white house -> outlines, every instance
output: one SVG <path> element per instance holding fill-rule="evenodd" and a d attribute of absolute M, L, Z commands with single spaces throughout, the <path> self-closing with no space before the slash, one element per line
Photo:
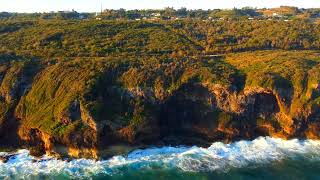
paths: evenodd
<path fill-rule="evenodd" d="M 162 16 L 161 15 L 160 13 L 152 13 L 151 16 L 158 17 Z"/>

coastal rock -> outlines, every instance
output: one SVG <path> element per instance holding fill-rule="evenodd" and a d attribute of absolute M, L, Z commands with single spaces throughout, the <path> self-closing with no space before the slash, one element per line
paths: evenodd
<path fill-rule="evenodd" d="M 109 157 L 112 153 L 112 147 L 126 146 L 135 147 L 142 147 L 166 145 L 196 145 L 207 146 L 216 141 L 231 142 L 242 139 L 253 139 L 260 136 L 280 137 L 285 139 L 296 138 L 305 138 L 320 139 L 320 112 L 318 88 L 312 84 L 319 82 L 317 76 L 302 79 L 304 83 L 294 83 L 276 73 L 262 72 L 257 79 L 255 73 L 243 75 L 239 70 L 221 60 L 212 60 L 211 64 L 206 60 L 194 60 L 186 61 L 182 60 L 159 64 L 155 69 L 142 63 L 129 66 L 114 62 L 109 64 L 109 60 L 96 62 L 75 60 L 53 64 L 37 70 L 29 76 L 26 75 L 24 65 L 20 65 L 21 71 L 9 70 L 5 71 L 0 90 L 1 100 L 0 143 L 14 142 L 16 147 L 28 147 L 33 155 L 40 156 L 45 153 L 60 157 L 93 158 Z M 221 75 L 221 65 L 226 73 Z M 311 72 L 319 73 L 316 68 Z"/>

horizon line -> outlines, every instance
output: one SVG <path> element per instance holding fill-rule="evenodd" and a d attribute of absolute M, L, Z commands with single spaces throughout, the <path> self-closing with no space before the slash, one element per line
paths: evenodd
<path fill-rule="evenodd" d="M 210 11 L 211 10 L 225 10 L 240 9 L 244 9 L 244 8 L 260 10 L 261 9 L 274 9 L 284 7 L 289 7 L 301 9 L 320 9 L 320 7 L 308 7 L 310 8 L 294 6 L 286 5 L 279 5 L 281 6 L 271 7 L 254 7 L 248 6 L 242 7 L 224 8 L 210 8 L 206 9 L 202 8 L 195 8 L 179 7 L 179 8 L 171 6 L 173 7 L 170 7 L 170 6 L 159 8 L 135 8 L 131 9 L 121 8 L 102 8 L 103 11 L 108 10 L 118 10 L 123 9 L 127 11 L 138 10 L 157 10 L 159 11 L 164 10 L 167 8 L 171 8 L 175 10 L 179 10 L 180 9 L 185 8 L 189 11 L 196 10 Z M 59 10 L 41 11 L 24 12 L 14 11 L 0 11 L 0 13 L 18 13 L 23 14 L 23 13 L 27 14 L 38 13 L 54 13 L 62 11 L 70 11 L 70 12 L 74 11 L 80 13 L 93 13 L 100 12 L 100 10 L 98 11 L 78 11 L 75 9 L 61 9 Z"/>

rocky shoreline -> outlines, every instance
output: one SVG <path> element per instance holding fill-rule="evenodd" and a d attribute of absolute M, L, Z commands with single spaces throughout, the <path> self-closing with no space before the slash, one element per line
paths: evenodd
<path fill-rule="evenodd" d="M 112 156 L 124 152 L 118 150 L 112 151 L 109 147 L 120 145 L 124 145 L 132 148 L 153 146 L 176 145 L 194 145 L 207 146 L 216 141 L 231 142 L 243 139 L 253 139 L 260 136 L 280 137 L 285 139 L 296 138 L 306 138 L 319 139 L 318 129 L 320 124 L 314 123 L 309 123 L 314 116 L 319 117 L 319 111 L 305 110 L 296 117 L 289 116 L 286 111 L 288 104 L 282 101 L 285 97 L 283 95 L 268 89 L 259 88 L 247 89 L 239 93 L 231 91 L 219 85 L 209 87 L 203 84 L 191 84 L 183 87 L 173 95 L 157 105 L 161 107 L 159 112 L 155 111 L 151 118 L 156 120 L 150 121 L 142 126 L 138 127 L 129 126 L 121 128 L 117 128 L 107 123 L 99 124 L 91 117 L 84 112 L 84 109 L 77 110 L 83 122 L 91 122 L 90 127 L 90 134 L 77 134 L 66 139 L 61 139 L 61 137 L 52 136 L 38 129 L 20 126 L 18 132 L 20 144 L 30 148 L 32 154 L 38 156 L 44 154 L 48 154 L 65 157 L 67 156 L 76 158 L 85 157 L 99 159 L 97 158 Z M 145 95 L 146 92 L 140 92 L 140 96 L 150 99 L 153 99 Z M 137 90 L 132 90 L 131 94 L 138 94 Z M 108 128 L 109 133 L 104 135 Z"/>
<path fill-rule="evenodd" d="M 102 59 L 96 61 L 82 60 L 77 59 L 59 63 L 47 64 L 37 61 L 14 62 L 1 65 L 0 107 L 0 146 L 7 147 L 27 147 L 33 155 L 40 156 L 44 154 L 50 154 L 55 156 L 81 158 L 91 158 L 98 159 L 129 151 L 136 148 L 155 146 L 178 145 L 191 145 L 208 146 L 216 141 L 229 142 L 247 139 L 252 139 L 262 136 L 279 137 L 285 139 L 297 138 L 302 139 L 320 139 L 320 108 L 319 104 L 320 90 L 320 77 L 319 64 L 317 59 L 311 62 L 303 59 L 284 61 L 304 68 L 289 70 L 294 79 L 275 70 L 255 71 L 253 66 L 245 70 L 238 68 L 237 60 L 243 56 L 257 59 L 258 53 L 236 55 L 222 59 L 203 60 L 199 59 L 172 59 L 154 66 L 154 61 L 149 63 L 131 60 L 123 62 L 117 59 L 113 61 Z M 288 54 L 293 53 L 293 57 L 297 52 L 267 52 L 275 62 Z M 312 58 L 319 57 L 317 53 L 306 52 L 303 56 Z M 273 65 L 279 66 L 273 62 L 268 65 L 262 64 L 268 68 Z M 264 52 L 260 52 L 261 56 L 266 56 Z"/>

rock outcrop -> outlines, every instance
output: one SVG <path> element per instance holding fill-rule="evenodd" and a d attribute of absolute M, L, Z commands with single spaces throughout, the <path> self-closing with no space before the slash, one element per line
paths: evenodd
<path fill-rule="evenodd" d="M 113 150 L 122 147 L 128 149 L 153 145 L 199 145 L 206 146 L 215 141 L 223 141 L 228 142 L 241 139 L 251 139 L 261 136 L 269 136 L 285 138 L 320 138 L 320 120 L 319 89 L 317 84 L 319 80 L 319 72 L 317 68 L 311 68 L 309 78 L 303 78 L 302 88 L 277 73 L 261 73 L 262 78 L 256 79 L 249 73 L 245 75 L 234 67 L 221 60 L 213 61 L 211 65 L 205 60 L 195 60 L 164 63 L 154 68 L 144 64 L 121 64 L 122 62 L 103 61 L 93 62 L 73 60 L 74 61 L 46 65 L 27 63 L 5 66 L 1 72 L 1 79 L 0 96 L 1 108 L 0 141 L 2 145 L 24 147 L 29 147 L 34 155 L 48 154 L 60 156 L 100 158 L 123 152 Z M 221 75 L 221 65 L 226 73 Z M 94 67 L 99 64 L 99 70 Z"/>

